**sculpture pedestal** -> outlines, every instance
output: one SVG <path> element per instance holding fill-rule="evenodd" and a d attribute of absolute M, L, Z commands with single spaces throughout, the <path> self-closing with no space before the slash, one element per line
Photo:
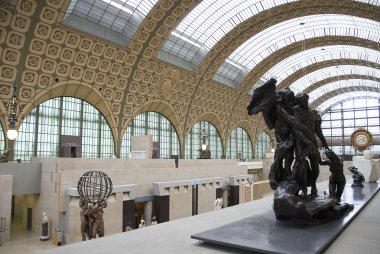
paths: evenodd
<path fill-rule="evenodd" d="M 44 222 L 43 224 L 42 222 L 42 234 L 40 238 L 41 241 L 45 241 L 49 240 L 48 231 L 48 222 Z"/>
<path fill-rule="evenodd" d="M 358 171 L 362 173 L 365 179 L 365 182 L 369 182 L 370 183 L 375 182 L 378 180 L 378 176 L 376 164 L 380 163 L 379 159 L 366 159 L 365 156 L 354 156 L 353 159 L 353 166 L 355 166 L 358 170 Z"/>
<path fill-rule="evenodd" d="M 271 208 L 261 214 L 249 217 L 243 219 L 211 230 L 196 234 L 191 236 L 191 238 L 218 245 L 222 248 L 227 247 L 231 247 L 243 250 L 253 251 L 256 253 L 290 253 L 294 254 L 313 253 L 321 253 L 347 226 L 372 198 L 378 191 L 380 187 L 379 183 L 364 183 L 364 188 L 350 188 L 351 182 L 348 182 L 342 196 L 342 201 L 349 203 L 354 205 L 354 209 L 340 218 L 324 223 L 320 223 L 308 225 L 304 224 L 303 225 L 295 224 L 290 221 L 277 221 Z"/>

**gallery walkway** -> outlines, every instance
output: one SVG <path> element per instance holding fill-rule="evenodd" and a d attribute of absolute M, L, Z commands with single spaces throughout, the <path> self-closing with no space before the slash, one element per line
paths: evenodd
<path fill-rule="evenodd" d="M 240 250 L 229 249 L 204 243 L 190 238 L 191 235 L 235 221 L 239 220 L 242 218 L 268 211 L 272 204 L 272 197 L 270 196 L 259 200 L 228 208 L 199 215 L 152 226 L 125 233 L 117 234 L 100 239 L 58 247 L 54 247 L 50 242 L 40 242 L 38 234 L 32 234 L 26 239 L 15 239 L 11 242 L 5 245 L 0 247 L 0 253 L 5 254 L 25 253 L 34 254 L 40 253 L 47 254 L 70 254 L 79 253 L 83 254 L 126 253 L 151 253 L 157 254 L 162 253 L 168 254 L 175 253 L 188 254 L 235 253 L 245 253 Z M 380 194 L 378 193 L 367 206 L 366 206 L 356 218 L 328 248 L 325 252 L 327 254 L 355 254 L 359 253 L 374 254 L 379 253 L 380 245 L 379 237 L 380 233 L 379 220 L 380 222 Z M 327 181 L 319 184 L 318 189 L 322 191 L 327 189 Z M 349 184 L 345 187 L 350 188 Z"/>

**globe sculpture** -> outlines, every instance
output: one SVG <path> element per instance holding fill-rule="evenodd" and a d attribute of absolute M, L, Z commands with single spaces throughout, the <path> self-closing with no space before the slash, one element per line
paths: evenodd
<path fill-rule="evenodd" d="M 99 171 L 88 171 L 81 176 L 78 182 L 77 187 L 78 192 L 81 198 L 82 198 L 89 203 L 96 204 L 107 199 L 112 192 L 113 187 L 112 182 L 108 175 L 103 172 Z"/>
<path fill-rule="evenodd" d="M 81 230 L 82 240 L 91 239 L 98 237 L 103 237 L 105 233 L 104 228 L 103 209 L 107 207 L 106 199 L 111 195 L 113 187 L 111 179 L 108 175 L 103 172 L 99 171 L 88 171 L 81 176 L 77 184 L 77 188 L 80 198 L 79 202 L 81 223 Z"/>

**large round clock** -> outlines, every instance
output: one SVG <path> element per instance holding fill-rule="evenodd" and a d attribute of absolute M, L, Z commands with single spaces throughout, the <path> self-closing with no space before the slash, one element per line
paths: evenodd
<path fill-rule="evenodd" d="M 373 138 L 371 133 L 367 130 L 361 127 L 354 131 L 351 136 L 351 143 L 354 148 L 360 151 L 362 151 L 369 148 L 372 144 Z"/>

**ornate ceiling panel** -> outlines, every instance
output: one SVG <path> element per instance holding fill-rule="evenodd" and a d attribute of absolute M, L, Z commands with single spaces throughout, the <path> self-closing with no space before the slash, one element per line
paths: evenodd
<path fill-rule="evenodd" d="M 218 131 L 224 139 L 240 123 L 251 126 L 250 136 L 254 137 L 257 131 L 265 128 L 263 120 L 260 116 L 248 117 L 245 109 L 251 87 L 268 74 L 280 77 L 279 87 L 293 85 L 301 91 L 307 89 L 319 96 L 319 87 L 342 79 L 359 79 L 379 82 L 379 42 L 380 2 L 367 0 L 360 1 L 340 0 L 318 1 L 313 0 L 287 1 L 250 1 L 150 0 L 144 1 L 106 0 L 45 0 L 41 1 L 25 0 L 13 0 L 6 4 L 0 3 L 0 109 L 5 112 L 5 106 L 12 97 L 13 84 L 18 84 L 17 97 L 23 114 L 30 112 L 36 105 L 56 96 L 73 96 L 90 102 L 105 116 L 118 142 L 130 120 L 137 114 L 145 110 L 157 111 L 170 118 L 183 141 L 190 127 L 199 120 L 218 121 Z M 240 60 L 249 71 L 238 79 L 232 80 L 237 90 L 212 79 L 219 70 L 227 62 L 233 71 Z M 177 60 L 167 62 L 157 59 L 160 50 L 170 55 L 175 55 Z M 177 67 L 180 60 L 193 62 L 192 70 Z M 76 20 L 84 21 L 75 24 L 79 27 L 67 26 Z M 247 51 L 237 51 L 245 42 Z M 233 61 L 229 58 L 235 54 L 238 58 Z M 350 92 L 339 87 L 341 93 Z M 343 17 L 340 23 L 335 17 Z M 174 44 L 167 49 L 167 43 Z M 370 87 L 367 83 L 361 87 Z M 84 32 L 77 30 L 84 27 Z"/>

